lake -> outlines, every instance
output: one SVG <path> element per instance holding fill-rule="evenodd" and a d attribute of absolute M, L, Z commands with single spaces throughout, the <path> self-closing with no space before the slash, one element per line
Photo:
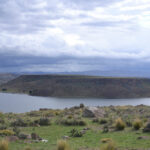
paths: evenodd
<path fill-rule="evenodd" d="M 113 106 L 120 105 L 138 105 L 142 104 L 146 105 L 150 105 L 150 98 L 129 99 L 105 99 L 87 98 L 60 98 L 46 97 L 42 97 L 32 96 L 21 94 L 16 94 L 0 93 L 0 111 L 3 112 L 10 112 L 19 113 L 28 112 L 32 110 L 37 110 L 41 108 L 64 109 L 63 108 L 69 107 L 67 108 L 74 106 L 79 106 L 81 102 L 82 103 L 87 106 L 104 106 L 115 105 Z"/>

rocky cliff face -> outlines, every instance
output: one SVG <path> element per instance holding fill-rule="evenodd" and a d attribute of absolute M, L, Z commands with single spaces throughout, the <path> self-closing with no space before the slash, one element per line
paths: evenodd
<path fill-rule="evenodd" d="M 99 77 L 87 76 L 55 75 L 24 75 L 15 79 L 8 82 L 9 83 L 3 84 L 0 88 L 5 88 L 9 90 L 9 91 L 13 91 L 21 93 L 27 93 L 31 95 L 40 96 L 64 97 L 88 97 L 109 98 L 133 98 L 146 97 L 150 97 L 150 79 L 140 78 L 111 78 Z"/>

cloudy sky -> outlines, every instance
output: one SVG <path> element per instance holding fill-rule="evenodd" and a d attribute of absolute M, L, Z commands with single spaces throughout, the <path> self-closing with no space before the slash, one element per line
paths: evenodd
<path fill-rule="evenodd" d="M 87 73 L 91 74 L 115 76 L 117 75 L 124 76 L 150 76 L 150 20 L 150 4 L 149 0 L 0 0 L 0 72 L 30 72 L 28 73 L 36 72 L 55 73 L 59 72 L 72 73 Z"/>

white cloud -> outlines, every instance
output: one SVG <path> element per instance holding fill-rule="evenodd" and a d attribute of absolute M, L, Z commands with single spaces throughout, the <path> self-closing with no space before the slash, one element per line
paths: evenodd
<path fill-rule="evenodd" d="M 80 2 L 80 7 L 75 0 L 71 1 L 61 0 L 49 0 L 33 0 L 32 2 L 13 0 L 14 1 L 9 1 L 4 4 L 0 3 L 0 52 L 6 53 L 5 51 L 15 52 L 23 55 L 48 56 L 53 56 L 67 55 L 79 57 L 88 57 L 99 56 L 111 58 L 121 58 L 144 59 L 150 56 L 150 44 L 148 40 L 150 37 L 150 13 L 149 9 L 150 5 L 147 0 L 128 0 L 112 1 L 110 4 L 109 1 L 102 3 L 107 3 L 107 5 L 100 5 L 101 3 L 97 0 L 95 4 L 93 1 L 85 3 Z M 87 10 L 85 6 L 81 7 L 82 4 L 89 5 Z M 8 49 L 3 49 L 4 46 Z M 90 4 L 92 4 L 90 10 Z"/>

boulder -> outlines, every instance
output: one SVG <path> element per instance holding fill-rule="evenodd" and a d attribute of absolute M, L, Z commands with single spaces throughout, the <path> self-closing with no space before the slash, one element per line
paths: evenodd
<path fill-rule="evenodd" d="M 62 136 L 62 139 L 65 140 L 69 139 L 71 137 L 67 136 Z"/>
<path fill-rule="evenodd" d="M 94 117 L 104 117 L 105 113 L 105 112 L 102 108 L 98 107 L 86 107 L 83 111 L 83 117 L 93 118 Z"/>
<path fill-rule="evenodd" d="M 16 136 L 9 136 L 5 138 L 7 139 L 6 140 L 9 142 L 15 142 L 19 140 L 20 139 Z"/>

